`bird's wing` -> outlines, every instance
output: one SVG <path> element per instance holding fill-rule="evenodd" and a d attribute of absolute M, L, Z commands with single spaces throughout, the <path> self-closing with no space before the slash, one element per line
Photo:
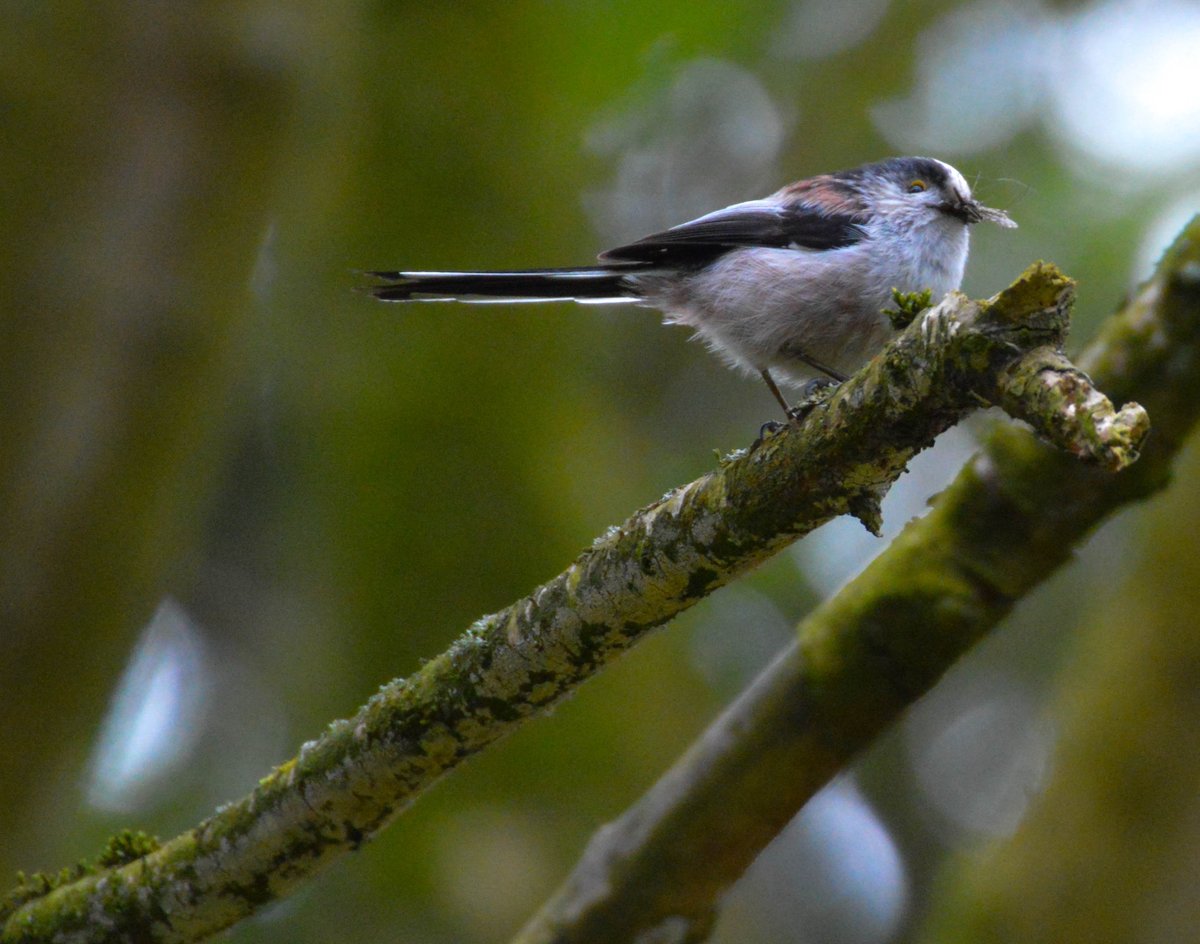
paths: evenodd
<path fill-rule="evenodd" d="M 703 264 L 735 248 L 757 246 L 815 251 L 823 251 L 848 246 L 865 238 L 864 219 L 860 214 L 819 212 L 809 205 L 798 201 L 761 200 L 737 204 L 622 246 L 608 250 L 600 255 L 601 261 L 689 265 Z"/>

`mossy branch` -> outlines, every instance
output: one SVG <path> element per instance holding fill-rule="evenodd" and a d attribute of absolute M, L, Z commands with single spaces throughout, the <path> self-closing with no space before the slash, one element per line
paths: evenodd
<path fill-rule="evenodd" d="M 729 708 L 650 791 L 619 819 L 598 832 L 566 883 L 515 939 L 513 944 L 586 944 L 640 940 L 703 941 L 711 931 L 721 894 L 812 795 L 921 695 L 1022 597 L 1063 563 L 1093 528 L 1116 509 L 1165 485 L 1171 462 L 1200 417 L 1200 223 L 1196 217 L 1165 256 L 1154 276 L 1108 324 L 1080 361 L 1101 387 L 1148 403 L 1156 426 L 1138 465 L 1115 477 L 1049 449 L 1027 432 L 1008 426 L 998 428 L 925 517 L 911 524 L 871 566 L 801 624 L 797 641 Z M 1090 412 L 1096 392 L 1079 368 L 1052 358 L 1041 367 L 1019 360 L 1001 381 L 1000 402 L 1011 396 L 1036 402 L 1034 425 L 1064 443 L 1072 434 L 1055 426 L 1062 422 L 1100 428 L 1118 420 L 1106 410 Z M 1111 440 L 1110 459 L 1117 464 L 1130 448 Z"/>
<path fill-rule="evenodd" d="M 812 409 L 800 424 L 723 460 L 719 468 L 661 498 L 597 540 L 565 572 L 516 604 L 477 622 L 444 653 L 412 676 L 386 685 L 350 720 L 339 721 L 262 781 L 254 792 L 135 862 L 89 874 L 15 907 L 6 917 L 0 941 L 192 941 L 214 934 L 276 899 L 372 836 L 457 763 L 544 711 L 654 628 L 830 518 L 850 512 L 875 529 L 880 498 L 915 453 L 981 403 L 997 403 L 1040 430 L 1060 447 L 1113 469 L 1133 460 L 1147 428 L 1146 413 L 1134 405 L 1117 411 L 1076 372 L 1072 389 L 1032 382 L 1064 366 L 1061 353 L 1074 285 L 1053 266 L 1038 263 L 998 297 L 979 303 L 955 293 L 920 316 L 868 366 Z"/>

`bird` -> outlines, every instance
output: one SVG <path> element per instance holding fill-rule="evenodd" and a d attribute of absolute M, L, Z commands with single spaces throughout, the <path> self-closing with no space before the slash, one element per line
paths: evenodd
<path fill-rule="evenodd" d="M 381 301 L 541 302 L 630 303 L 661 310 L 665 323 L 688 326 L 728 366 L 761 377 L 788 417 L 796 416 L 778 384 L 809 388 L 840 383 L 878 351 L 896 331 L 884 311 L 896 290 L 907 293 L 929 291 L 936 301 L 961 285 L 968 255 L 970 226 L 982 221 L 1013 229 L 1017 225 L 1005 211 L 982 205 L 959 170 L 935 157 L 893 157 L 790 183 L 769 196 L 738 203 L 601 253 L 593 266 L 502 271 L 370 271 L 377 282 L 366 290 Z"/>

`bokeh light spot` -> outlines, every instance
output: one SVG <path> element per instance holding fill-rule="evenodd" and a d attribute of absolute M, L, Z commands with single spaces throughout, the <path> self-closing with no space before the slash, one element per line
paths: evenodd
<path fill-rule="evenodd" d="M 132 811 L 141 805 L 148 790 L 187 758 L 199 734 L 208 686 L 203 642 L 188 613 L 175 601 L 167 597 L 159 606 L 144 632 L 120 681 L 111 707 L 104 721 L 93 760 L 87 800 L 97 808 L 120 812 Z"/>

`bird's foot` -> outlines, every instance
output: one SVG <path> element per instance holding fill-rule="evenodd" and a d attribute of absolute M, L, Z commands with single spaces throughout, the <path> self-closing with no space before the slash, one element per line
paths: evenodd
<path fill-rule="evenodd" d="M 840 386 L 840 382 L 828 377 L 819 377 L 808 381 L 800 390 L 800 400 L 789 408 L 786 414 L 793 425 L 798 425 L 808 414 L 814 408 L 828 398 L 836 388 Z"/>
<path fill-rule="evenodd" d="M 757 438 L 750 447 L 751 451 L 760 447 L 769 438 L 777 434 L 788 426 L 798 428 L 811 410 L 821 403 L 840 385 L 840 381 L 827 377 L 818 377 L 805 383 L 800 392 L 801 399 L 794 405 L 786 407 L 787 424 L 772 420 L 762 424 Z"/>
<path fill-rule="evenodd" d="M 761 447 L 768 439 L 778 434 L 781 430 L 785 429 L 787 424 L 772 420 L 763 423 L 760 427 L 758 435 L 749 448 L 750 453 Z"/>

